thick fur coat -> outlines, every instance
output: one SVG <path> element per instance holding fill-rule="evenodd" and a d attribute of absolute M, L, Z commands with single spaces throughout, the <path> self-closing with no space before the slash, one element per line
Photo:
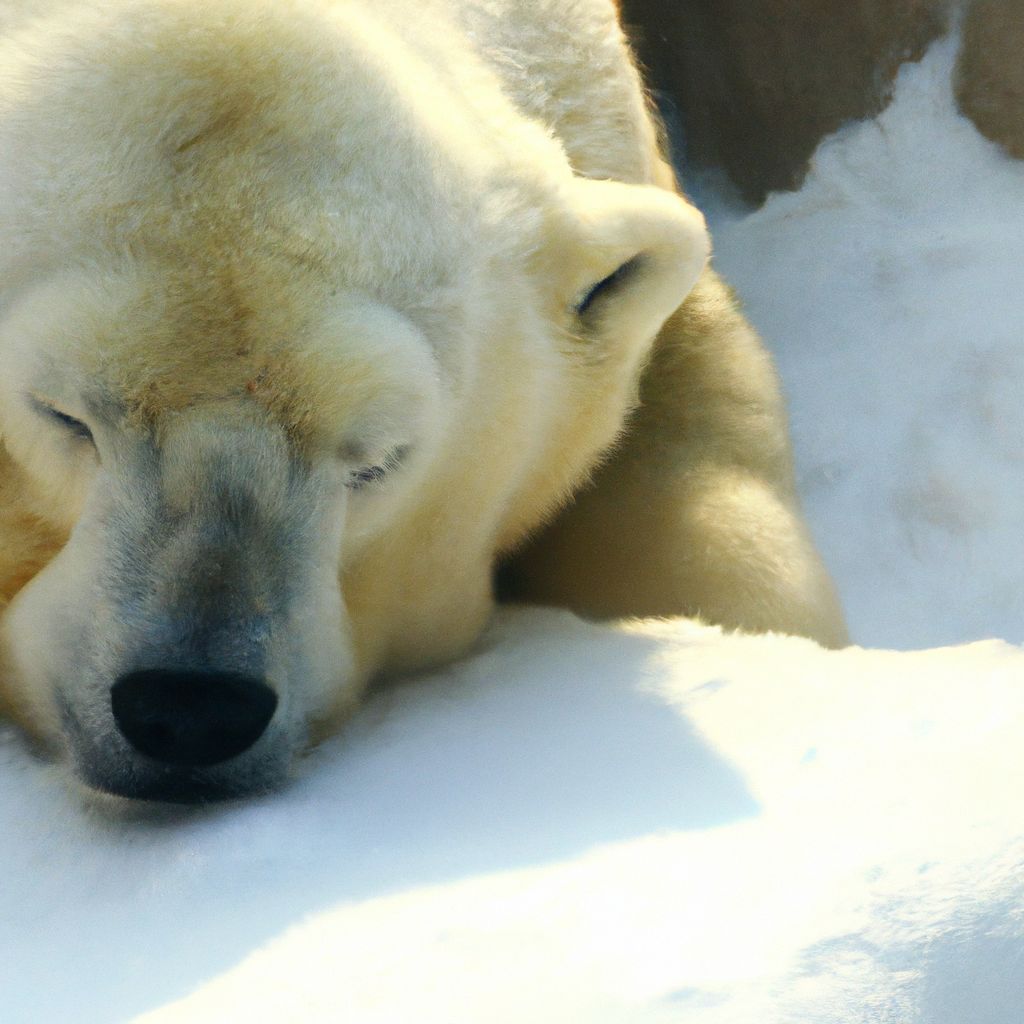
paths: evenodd
<path fill-rule="evenodd" d="M 511 597 L 561 603 L 596 616 L 691 613 L 738 628 L 786 630 L 841 644 L 842 616 L 797 511 L 783 409 L 771 363 L 707 262 L 708 241 L 701 216 L 676 190 L 611 0 L 0 0 L 0 689 L 8 711 L 61 752 L 89 785 L 129 796 L 192 800 L 242 793 L 277 783 L 308 737 L 338 724 L 374 675 L 437 664 L 466 652 L 490 615 L 495 564 Z"/>

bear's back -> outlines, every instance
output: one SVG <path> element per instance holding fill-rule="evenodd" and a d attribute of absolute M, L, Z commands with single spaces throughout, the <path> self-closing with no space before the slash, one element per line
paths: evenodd
<path fill-rule="evenodd" d="M 388 23 L 390 28 L 411 42 L 433 32 L 453 34 L 495 76 L 507 101 L 523 116 L 542 125 L 562 145 L 576 173 L 591 178 L 619 180 L 632 183 L 665 182 L 644 89 L 620 25 L 614 0 L 371 0 L 361 0 L 367 13 Z"/>
<path fill-rule="evenodd" d="M 613 0 L 462 0 L 463 18 L 472 42 L 500 78 L 505 93 L 524 115 L 541 122 L 556 136 L 566 150 L 576 174 L 639 183 L 657 179 L 653 158 L 657 148 L 642 84 L 620 26 Z"/>
<path fill-rule="evenodd" d="M 0 0 L 0 37 L 20 29 L 33 18 L 45 16 L 62 6 L 66 5 L 65 0 Z"/>

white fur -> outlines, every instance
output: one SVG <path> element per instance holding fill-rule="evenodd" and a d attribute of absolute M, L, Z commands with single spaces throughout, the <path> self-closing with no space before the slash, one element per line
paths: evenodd
<path fill-rule="evenodd" d="M 99 748 L 131 761 L 109 718 L 105 696 L 113 678 L 143 661 L 185 657 L 178 618 L 203 620 L 207 587 L 218 593 L 221 552 L 209 542 L 221 518 L 242 517 L 222 558 L 238 576 L 235 648 L 217 632 L 213 669 L 230 669 L 259 652 L 282 702 L 288 752 L 313 720 L 338 716 L 375 672 L 435 663 L 464 651 L 489 615 L 492 562 L 562 503 L 620 431 L 654 335 L 698 278 L 708 250 L 701 216 L 680 197 L 652 186 L 658 164 L 641 90 L 609 3 L 331 2 L 324 0 L 100 0 L 28 8 L 5 1 L 0 8 L 0 366 L 0 596 L 11 603 L 2 621 L 5 688 L 11 708 L 39 732 L 61 739 L 57 693 Z M 581 326 L 573 306 L 595 283 L 638 255 L 642 266 Z M 26 401 L 27 394 L 89 424 L 95 451 Z M 388 477 L 355 491 L 344 485 L 362 470 L 395 462 Z"/>
<path fill-rule="evenodd" d="M 37 7 L 0 1 L 0 697 L 30 728 L 56 742 L 92 784 L 141 796 L 152 771 L 117 730 L 109 705 L 113 681 L 141 667 L 241 673 L 265 678 L 279 697 L 276 719 L 250 751 L 199 775 L 222 792 L 242 792 L 278 779 L 308 732 L 335 726 L 374 674 L 422 668 L 465 652 L 492 610 L 492 573 L 498 557 L 516 551 L 522 594 L 604 615 L 704 613 L 725 624 L 796 631 L 841 644 L 842 616 L 799 516 L 781 402 L 769 359 L 706 264 L 709 243 L 700 214 L 674 190 L 611 0 L 55 0 Z M 86 424 L 93 442 L 74 436 L 62 414 Z"/>

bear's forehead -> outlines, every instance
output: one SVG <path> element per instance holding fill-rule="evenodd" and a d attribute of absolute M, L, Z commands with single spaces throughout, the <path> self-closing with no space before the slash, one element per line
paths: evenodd
<path fill-rule="evenodd" d="M 80 280 L 85 287 L 68 292 L 72 304 L 83 292 L 89 297 L 67 317 L 68 330 L 51 351 L 92 404 L 109 419 L 153 430 L 179 412 L 210 403 L 238 403 L 263 409 L 286 428 L 299 447 L 315 446 L 326 436 L 336 434 L 366 405 L 387 397 L 396 349 L 429 351 L 429 341 L 405 319 L 356 293 L 337 290 L 315 268 L 297 267 L 288 258 L 252 261 L 220 253 L 186 266 L 174 261 L 151 263 L 103 287 L 94 287 L 87 273 Z"/>
<path fill-rule="evenodd" d="M 221 254 L 211 265 L 154 260 L 116 269 L 80 266 L 37 283 L 15 301 L 0 320 L 0 355 L 8 391 L 113 428 L 158 437 L 185 412 L 207 406 L 229 416 L 244 408 L 283 427 L 299 451 L 311 453 L 380 436 L 418 418 L 418 411 L 447 372 L 435 338 L 406 315 L 361 293 L 338 288 L 306 266 L 300 272 L 288 261 L 231 259 Z"/>
<path fill-rule="evenodd" d="M 26 243 L 66 254 L 83 247 L 121 252 L 163 248 L 186 251 L 188 237 L 229 238 L 271 239 L 297 257 L 330 261 L 365 279 L 346 284 L 398 283 L 437 276 L 439 265 L 478 258 L 494 209 L 533 203 L 538 182 L 510 171 L 476 121 L 472 107 L 440 77 L 413 73 L 417 59 L 364 16 L 344 16 L 347 5 L 310 5 L 310 18 L 299 5 L 262 5 L 224 0 L 219 4 L 171 3 L 113 5 L 62 16 L 52 24 L 45 68 L 36 47 L 0 43 L 0 241 L 0 273 Z M 508 216 L 502 226 L 507 234 L 524 230 L 530 218 Z"/>

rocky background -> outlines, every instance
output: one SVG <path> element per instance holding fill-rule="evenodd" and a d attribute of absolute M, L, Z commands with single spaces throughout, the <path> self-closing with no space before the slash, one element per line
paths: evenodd
<path fill-rule="evenodd" d="M 678 122 L 677 155 L 692 166 L 722 168 L 745 199 L 759 205 L 769 192 L 799 188 L 818 142 L 848 121 L 873 116 L 888 104 L 897 70 L 903 62 L 919 60 L 931 42 L 948 31 L 954 19 L 962 17 L 962 43 L 955 87 L 960 108 L 984 134 L 1017 158 L 1024 158 L 1024 0 L 968 0 L 960 6 L 948 0 L 621 0 L 623 18 L 650 81 L 671 122 Z"/>

